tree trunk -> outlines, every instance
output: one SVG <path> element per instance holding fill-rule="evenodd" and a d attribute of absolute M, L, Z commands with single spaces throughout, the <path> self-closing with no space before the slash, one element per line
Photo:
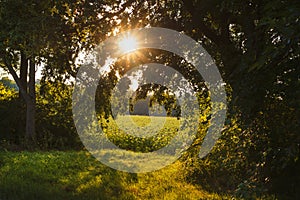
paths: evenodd
<path fill-rule="evenodd" d="M 36 103 L 35 82 L 35 64 L 34 57 L 29 60 L 30 62 L 29 66 L 29 80 L 28 85 L 27 82 L 27 77 L 28 76 L 24 77 L 26 73 L 26 76 L 28 72 L 26 72 L 25 71 L 26 66 L 28 70 L 28 58 L 25 64 L 25 61 L 26 55 L 22 53 L 21 58 L 23 63 L 22 72 L 20 72 L 20 77 L 22 76 L 24 81 L 25 80 L 26 80 L 26 88 L 24 88 L 24 84 L 22 84 L 21 78 L 19 78 L 15 70 L 12 65 L 8 60 L 4 59 L 5 63 L 6 67 L 7 66 L 10 73 L 13 77 L 16 82 L 19 89 L 21 95 L 25 101 L 26 105 L 26 131 L 25 135 L 27 139 L 34 139 L 35 135 L 35 115 Z"/>
<path fill-rule="evenodd" d="M 35 63 L 34 58 L 31 58 L 30 60 L 29 75 L 28 89 L 29 89 L 28 93 L 30 98 L 28 99 L 30 100 L 26 102 L 27 109 L 26 112 L 26 137 L 29 138 L 33 139 L 35 136 L 35 120 L 36 102 L 35 83 Z"/>
<path fill-rule="evenodd" d="M 21 51 L 21 55 L 20 72 L 20 82 L 24 90 L 27 91 L 27 84 L 28 68 L 28 58 L 27 60 L 26 55 L 25 53 Z M 23 99 L 22 94 L 20 89 L 19 91 L 19 97 L 22 102 Z"/>
<path fill-rule="evenodd" d="M 26 92 L 28 91 L 28 86 L 27 82 L 28 70 L 29 65 L 28 64 L 28 59 L 25 54 L 24 51 L 21 51 L 20 54 L 20 75 L 19 73 L 20 85 L 21 85 L 23 90 Z M 22 95 L 22 91 L 19 86 L 19 107 L 20 111 L 21 111 L 19 116 L 17 116 L 18 118 L 18 129 L 20 130 L 24 130 L 26 126 L 26 112 L 22 112 L 25 111 L 26 111 L 26 101 L 23 94 Z"/>

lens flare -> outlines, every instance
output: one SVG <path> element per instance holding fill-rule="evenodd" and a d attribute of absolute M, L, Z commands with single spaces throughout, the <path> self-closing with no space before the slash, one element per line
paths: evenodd
<path fill-rule="evenodd" d="M 119 43 L 119 47 L 122 52 L 130 52 L 136 50 L 137 46 L 137 42 L 135 38 L 129 35 L 121 39 L 121 41 Z"/>

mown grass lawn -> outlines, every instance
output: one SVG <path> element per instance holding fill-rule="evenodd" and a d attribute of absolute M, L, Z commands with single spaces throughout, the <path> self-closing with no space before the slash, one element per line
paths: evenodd
<path fill-rule="evenodd" d="M 148 173 L 134 174 L 122 172 L 112 169 L 102 164 L 93 158 L 89 153 L 84 151 L 76 152 L 63 152 L 59 151 L 47 152 L 8 152 L 2 151 L 0 154 L 0 200 L 19 200 L 38 199 L 45 200 L 49 199 L 53 200 L 66 199 L 99 199 L 103 200 L 107 199 L 111 200 L 116 199 L 166 199 L 170 200 L 175 199 L 231 199 L 230 195 L 221 195 L 207 192 L 200 187 L 186 183 L 181 174 L 181 163 L 178 161 L 173 164 L 158 171 Z"/>

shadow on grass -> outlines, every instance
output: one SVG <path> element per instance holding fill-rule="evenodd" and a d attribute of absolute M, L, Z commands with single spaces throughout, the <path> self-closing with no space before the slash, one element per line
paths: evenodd
<path fill-rule="evenodd" d="M 125 187 L 126 183 L 136 181 L 136 174 L 130 174 L 117 171 L 107 167 L 98 162 L 86 152 L 44 152 L 30 153 L 26 152 L 18 153 L 4 152 L 0 152 L 0 199 L 5 199 L 9 200 L 14 199 L 18 200 L 33 199 L 102 199 L 134 199 L 131 193 L 127 191 Z"/>

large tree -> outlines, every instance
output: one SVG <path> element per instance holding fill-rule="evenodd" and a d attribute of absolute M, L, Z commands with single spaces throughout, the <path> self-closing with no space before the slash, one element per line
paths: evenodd
<path fill-rule="evenodd" d="M 98 43 L 107 33 L 109 29 L 115 25 L 113 20 L 109 20 L 116 15 L 122 13 L 131 1 L 125 3 L 108 1 L 83 1 L 79 0 L 69 1 L 41 1 L 5 0 L 0 2 L 0 63 L 1 67 L 8 71 L 14 79 L 19 89 L 20 100 L 24 102 L 26 106 L 26 138 L 35 138 L 35 124 L 36 90 L 35 84 L 37 68 L 43 67 L 41 84 L 51 81 L 58 81 L 63 82 L 67 80 L 72 76 L 76 77 L 76 70 L 75 61 L 81 49 L 88 49 Z"/>
<path fill-rule="evenodd" d="M 300 90 L 299 76 L 300 40 L 299 21 L 300 5 L 298 0 L 287 1 L 281 0 L 270 1 L 252 0 L 246 1 L 192 0 L 181 0 L 177 1 L 169 0 L 160 1 L 154 0 L 146 1 L 133 1 L 129 7 L 131 11 L 124 15 L 120 15 L 117 27 L 123 30 L 140 27 L 151 26 L 157 26 L 181 31 L 201 43 L 214 59 L 217 64 L 222 75 L 232 93 L 229 110 L 229 121 L 236 117 L 243 131 L 238 136 L 242 141 L 236 149 L 248 159 L 249 165 L 247 171 L 249 179 L 267 183 L 271 182 L 274 186 L 282 180 L 286 180 L 291 171 L 296 174 L 299 170 L 300 138 L 298 131 L 300 114 L 299 109 Z M 162 57 L 150 50 L 152 55 L 144 54 L 147 58 L 144 62 L 152 62 L 159 61 Z M 177 59 L 169 59 L 170 55 L 165 57 L 163 62 L 176 68 L 178 64 Z M 290 187 L 289 191 L 294 190 L 299 183 L 299 179 L 294 179 L 285 187 Z M 187 76 L 197 76 L 194 70 L 184 70 Z M 125 66 L 121 64 L 117 66 L 120 74 L 124 73 Z M 106 86 L 113 87 L 117 79 L 111 72 L 112 84 Z M 276 191 L 279 187 L 273 187 Z"/>
<path fill-rule="evenodd" d="M 16 82 L 20 92 L 19 94 L 26 104 L 26 136 L 29 138 L 33 138 L 35 134 L 35 78 L 36 68 L 41 62 L 42 54 L 43 50 L 46 50 L 48 42 L 46 37 L 51 30 L 51 28 L 46 25 L 46 23 L 51 15 L 48 3 L 45 2 L 41 3 L 37 3 L 33 1 L 1 1 L 0 21 L 1 27 L 1 64 L 12 76 Z M 19 70 L 19 76 L 17 73 Z"/>

